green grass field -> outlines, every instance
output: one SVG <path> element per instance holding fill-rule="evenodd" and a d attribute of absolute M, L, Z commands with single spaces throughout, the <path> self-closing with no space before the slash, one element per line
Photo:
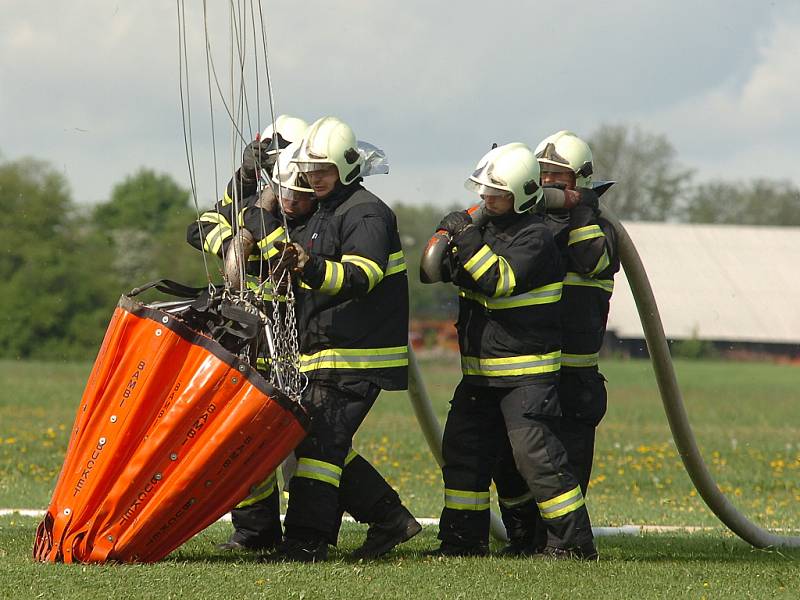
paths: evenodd
<path fill-rule="evenodd" d="M 218 523 L 156 566 L 111 566 L 38 565 L 29 558 L 36 520 L 17 516 L 0 517 L 0 598 L 70 597 L 79 592 L 95 597 L 133 598 L 258 597 L 302 598 L 377 597 L 517 598 L 634 597 L 745 598 L 800 597 L 799 551 L 758 552 L 727 533 L 697 497 L 674 448 L 648 362 L 606 361 L 603 370 L 609 381 L 609 412 L 599 430 L 595 469 L 588 501 L 594 525 L 650 524 L 711 527 L 705 533 L 599 538 L 602 561 L 594 565 L 501 559 L 432 560 L 420 554 L 436 545 L 434 526 L 385 560 L 372 564 L 347 562 L 347 552 L 359 544 L 365 528 L 346 524 L 335 560 L 323 565 L 281 566 L 257 564 L 249 555 L 222 555 L 213 546 L 227 535 L 229 525 Z M 800 368 L 759 363 L 678 362 L 678 373 L 697 438 L 720 486 L 751 519 L 764 527 L 800 529 L 800 437 L 798 433 Z M 45 508 L 61 463 L 71 422 L 91 365 L 0 362 L 0 508 Z M 439 516 L 443 493 L 440 473 L 425 444 L 405 394 L 386 394 L 377 404 L 356 439 L 356 448 L 383 472 L 417 516 Z M 454 358 L 444 358 L 423 363 L 428 388 L 442 418 L 458 375 Z"/>

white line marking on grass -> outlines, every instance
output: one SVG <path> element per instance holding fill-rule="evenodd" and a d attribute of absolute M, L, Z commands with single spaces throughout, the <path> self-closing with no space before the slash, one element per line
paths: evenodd
<path fill-rule="evenodd" d="M 708 527 L 688 526 L 645 525 L 636 525 L 630 524 L 617 527 L 593 527 L 593 533 L 595 537 L 602 537 L 626 535 L 635 536 L 646 534 L 685 533 L 693 533 L 717 531 L 721 528 Z M 46 511 L 35 509 L 0 509 L 0 517 L 18 515 L 24 517 L 34 517 L 39 518 L 43 516 Z M 424 526 L 438 526 L 440 520 L 436 518 L 416 518 Z M 229 513 L 220 518 L 219 522 L 229 522 L 231 518 Z M 343 521 L 355 524 L 356 520 L 349 516 L 344 516 Z M 792 530 L 775 529 L 774 531 L 792 532 Z M 280 515 L 283 521 L 284 515 Z"/>

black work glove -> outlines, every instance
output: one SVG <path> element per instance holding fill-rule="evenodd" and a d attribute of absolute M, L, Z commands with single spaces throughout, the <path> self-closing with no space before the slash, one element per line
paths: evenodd
<path fill-rule="evenodd" d="M 279 273 L 286 271 L 294 273 L 301 272 L 309 260 L 309 255 L 301 245 L 295 242 L 285 242 L 278 240 L 272 243 L 279 253 L 272 263 L 272 268 Z"/>
<path fill-rule="evenodd" d="M 456 237 L 473 224 L 471 216 L 465 211 L 453 211 L 455 212 L 448 213 L 442 220 L 437 227 L 437 230 L 446 230 L 452 237 Z"/>
<path fill-rule="evenodd" d="M 270 142 L 262 141 L 253 141 L 246 146 L 244 150 L 241 168 L 243 177 L 250 179 L 256 179 L 259 169 L 265 169 L 270 170 L 270 163 L 274 164 L 274 159 L 267 154 L 270 149 Z"/>

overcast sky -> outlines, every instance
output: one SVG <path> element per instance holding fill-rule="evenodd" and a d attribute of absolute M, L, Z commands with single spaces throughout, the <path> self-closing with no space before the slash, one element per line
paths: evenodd
<path fill-rule="evenodd" d="M 392 166 L 391 174 L 369 178 L 367 185 L 388 201 L 448 203 L 464 200 L 463 181 L 492 142 L 522 141 L 534 146 L 546 135 L 566 127 L 586 137 L 601 124 L 635 124 L 650 132 L 667 134 L 683 163 L 695 169 L 700 178 L 788 177 L 800 184 L 800 4 L 794 0 L 627 0 L 552 2 L 329 1 L 277 2 L 262 0 L 268 27 L 276 110 L 312 120 L 329 113 L 350 122 L 359 137 L 385 148 Z M 108 198 L 112 186 L 142 165 L 166 172 L 188 186 L 180 106 L 176 2 L 164 0 L 104 1 L 0 0 L 0 155 L 7 160 L 29 155 L 51 162 L 69 179 L 75 200 L 94 203 Z M 198 8 L 187 9 L 190 88 L 201 204 L 214 199 L 202 21 Z M 210 44 L 216 66 L 225 71 L 229 57 L 228 3 L 211 0 Z M 227 124 L 217 120 L 221 172 L 232 162 Z M 268 110 L 267 95 L 261 94 L 262 122 Z"/>

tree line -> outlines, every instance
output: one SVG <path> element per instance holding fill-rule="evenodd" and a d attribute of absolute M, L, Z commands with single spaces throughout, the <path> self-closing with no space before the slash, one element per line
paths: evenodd
<path fill-rule="evenodd" d="M 95 355 L 119 295 L 142 283 L 164 277 L 199 287 L 209 281 L 200 254 L 185 242 L 186 225 L 197 216 L 189 191 L 168 176 L 143 168 L 114 186 L 109 199 L 94 206 L 80 206 L 72 200 L 66 179 L 47 163 L 27 158 L 0 161 L 0 233 L 3 251 L 0 255 L 0 358 L 87 360 Z M 694 183 L 694 171 L 681 164 L 667 137 L 624 126 L 602 126 L 589 139 L 594 152 L 596 179 L 615 179 L 619 183 L 608 194 L 608 200 L 622 219 L 707 223 L 800 226 L 800 190 L 790 181 L 762 180 Z M 447 286 L 427 286 L 420 284 L 416 265 L 433 229 L 448 208 L 401 203 L 393 202 L 408 264 L 412 315 L 418 318 L 446 319 L 454 314 L 455 296 Z M 220 282 L 219 261 L 208 260 L 212 280 Z"/>

